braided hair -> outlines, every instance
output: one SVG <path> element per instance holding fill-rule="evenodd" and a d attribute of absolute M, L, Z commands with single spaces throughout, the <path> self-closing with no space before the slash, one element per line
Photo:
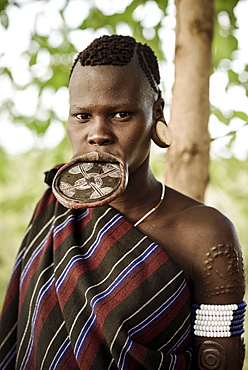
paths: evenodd
<path fill-rule="evenodd" d="M 96 39 L 83 51 L 78 54 L 71 69 L 70 78 L 75 66 L 79 61 L 82 66 L 110 65 L 117 66 L 123 66 L 128 64 L 136 53 L 138 57 L 139 63 L 148 80 L 150 85 L 154 91 L 160 95 L 160 91 L 158 88 L 160 81 L 160 77 L 157 59 L 151 48 L 146 44 L 142 44 L 138 42 L 133 38 L 129 36 L 113 35 L 109 36 L 105 35 Z"/>

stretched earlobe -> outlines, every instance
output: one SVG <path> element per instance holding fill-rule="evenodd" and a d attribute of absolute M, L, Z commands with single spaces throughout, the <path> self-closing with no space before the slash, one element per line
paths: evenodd
<path fill-rule="evenodd" d="M 166 123 L 160 120 L 156 122 L 155 130 L 156 136 L 157 137 L 153 138 L 154 142 L 159 146 L 163 148 L 168 148 L 172 143 L 172 135 L 170 130 Z"/>

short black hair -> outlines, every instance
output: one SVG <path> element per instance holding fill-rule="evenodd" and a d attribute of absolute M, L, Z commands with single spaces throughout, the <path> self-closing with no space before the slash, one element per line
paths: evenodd
<path fill-rule="evenodd" d="M 127 65 L 131 60 L 135 53 L 137 54 L 140 65 L 148 80 L 150 85 L 154 91 L 160 95 L 160 91 L 158 87 L 160 80 L 160 76 L 157 58 L 151 48 L 146 44 L 142 44 L 136 41 L 133 37 L 118 35 L 105 35 L 96 39 L 84 50 L 78 54 L 71 69 L 70 78 L 74 69 L 74 68 L 78 61 L 79 61 L 82 66 L 110 65 L 121 66 Z"/>

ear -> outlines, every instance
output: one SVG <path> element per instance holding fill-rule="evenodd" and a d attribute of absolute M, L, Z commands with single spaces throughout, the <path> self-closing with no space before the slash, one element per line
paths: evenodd
<path fill-rule="evenodd" d="M 164 116 L 163 111 L 165 104 L 164 99 L 161 97 L 156 100 L 153 106 L 153 117 L 156 121 L 159 120 L 164 120 Z"/>
<path fill-rule="evenodd" d="M 164 115 L 163 112 L 164 105 L 164 101 L 161 97 L 154 103 L 153 112 L 153 122 L 152 133 L 151 137 L 155 144 L 162 148 L 166 148 L 170 146 L 172 141 L 172 139 L 170 131 L 165 121 Z"/>

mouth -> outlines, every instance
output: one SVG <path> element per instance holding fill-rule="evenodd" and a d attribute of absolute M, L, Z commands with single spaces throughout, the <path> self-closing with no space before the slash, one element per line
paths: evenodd
<path fill-rule="evenodd" d="M 75 158 L 61 168 L 55 176 L 52 187 L 53 192 L 57 199 L 64 207 L 77 209 L 100 206 L 109 203 L 115 199 L 125 190 L 128 180 L 128 172 L 124 163 L 119 159 L 111 154 L 107 153 L 92 152 Z"/>

